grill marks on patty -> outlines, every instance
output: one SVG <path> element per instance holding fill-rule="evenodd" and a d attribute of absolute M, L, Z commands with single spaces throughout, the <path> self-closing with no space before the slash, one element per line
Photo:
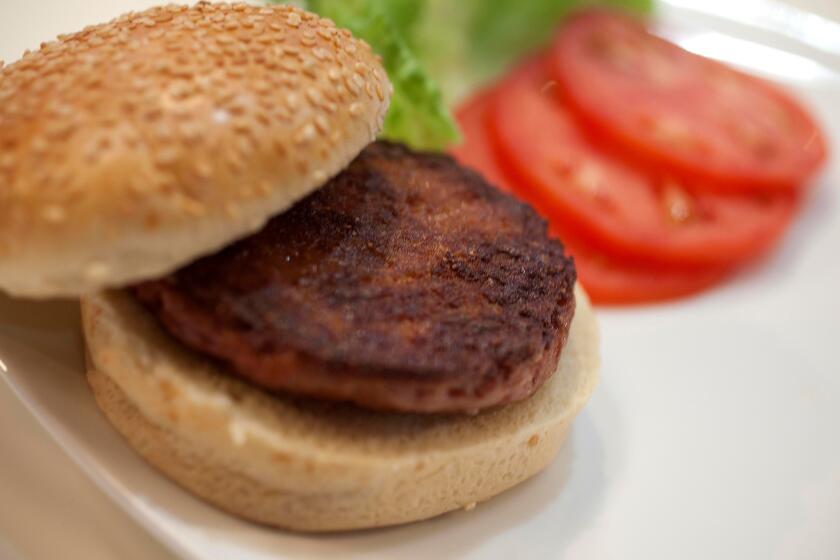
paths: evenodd
<path fill-rule="evenodd" d="M 574 311 L 575 270 L 559 243 L 547 237 L 545 224 L 530 208 L 489 186 L 483 179 L 446 156 L 414 153 L 399 145 L 380 142 L 369 146 L 342 174 L 285 213 L 273 219 L 262 231 L 163 279 L 134 287 L 132 291 L 174 337 L 193 349 L 225 362 L 231 371 L 267 389 L 355 403 L 376 409 L 422 412 L 471 411 L 526 398 L 554 372 Z"/>

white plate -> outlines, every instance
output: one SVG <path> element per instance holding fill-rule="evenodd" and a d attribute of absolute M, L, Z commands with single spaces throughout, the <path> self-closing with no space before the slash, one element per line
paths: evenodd
<path fill-rule="evenodd" d="M 96 483 L 141 524 L 186 559 L 314 558 L 339 555 L 343 558 L 499 558 L 792 559 L 840 559 L 840 356 L 837 339 L 840 334 L 840 214 L 836 189 L 840 176 L 836 158 L 780 249 L 770 259 L 707 295 L 677 304 L 601 313 L 604 338 L 603 382 L 557 461 L 543 475 L 475 509 L 407 527 L 337 536 L 306 537 L 274 531 L 241 522 L 204 505 L 144 465 L 101 417 L 84 382 L 76 307 L 72 304 L 30 304 L 0 298 L 0 373 L 53 437 Z M 688 0 L 673 0 L 662 9 L 663 29 L 687 47 L 732 62 L 787 84 L 816 112 L 835 141 L 840 137 L 840 27 L 813 16 L 780 8 L 764 0 L 705 2 L 703 12 L 680 6 Z M 49 19 L 49 5 L 78 19 L 75 4 L 90 22 L 116 14 L 125 3 L 66 1 L 21 4 L 46 11 L 41 21 L 60 28 L 76 21 Z M 32 45 L 56 30 L 43 26 L 20 27 Z"/>

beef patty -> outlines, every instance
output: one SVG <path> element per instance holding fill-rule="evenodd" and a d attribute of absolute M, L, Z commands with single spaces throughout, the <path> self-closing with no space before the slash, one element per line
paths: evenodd
<path fill-rule="evenodd" d="M 449 156 L 413 153 L 403 146 L 380 142 L 369 146 L 342 174 L 285 213 L 273 219 L 262 231 L 163 279 L 131 288 L 137 299 L 156 316 L 167 331 L 189 347 L 224 362 L 232 372 L 268 390 L 353 402 L 374 409 L 420 412 L 473 411 L 529 397 L 555 371 L 574 313 L 575 269 L 560 243 L 547 237 L 546 223 L 529 207 L 494 189 L 475 173 L 458 165 Z"/>

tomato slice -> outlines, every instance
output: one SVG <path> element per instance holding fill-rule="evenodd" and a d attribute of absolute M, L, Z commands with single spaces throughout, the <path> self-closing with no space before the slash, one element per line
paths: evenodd
<path fill-rule="evenodd" d="M 567 251 L 574 257 L 579 279 L 594 303 L 604 305 L 623 305 L 667 300 L 695 293 L 723 279 L 728 271 L 720 268 L 694 269 L 686 270 L 659 268 L 622 262 L 590 248 L 585 240 L 576 237 L 555 220 L 551 228 L 553 234 L 561 239 Z M 480 94 L 465 104 L 457 113 L 465 141 L 453 151 L 453 155 L 463 164 L 474 168 L 502 190 L 515 193 L 520 190 L 499 165 L 488 135 L 488 116 L 493 104 L 494 90 Z"/>
<path fill-rule="evenodd" d="M 552 234 L 561 239 L 568 252 L 574 257 L 579 280 L 586 290 L 593 302 L 599 305 L 626 305 L 666 301 L 695 294 L 724 280 L 730 274 L 730 269 L 723 267 L 707 267 L 680 269 L 628 263 L 592 249 L 585 241 L 577 238 L 574 234 L 552 227 Z"/>
<path fill-rule="evenodd" d="M 495 89 L 487 89 L 476 94 L 456 111 L 456 118 L 463 135 L 463 142 L 458 146 L 452 149 L 451 153 L 461 164 L 479 171 L 489 183 L 506 192 L 511 192 L 506 177 L 496 161 L 493 147 L 487 132 L 487 119 L 493 103 L 493 97 L 496 93 Z"/>
<path fill-rule="evenodd" d="M 726 196 L 700 192 L 693 193 L 681 183 L 653 179 L 618 161 L 582 133 L 577 121 L 561 103 L 557 91 L 559 85 L 547 80 L 543 58 L 535 58 L 513 73 L 495 98 L 489 125 L 497 145 L 500 163 L 517 183 L 517 192 L 552 219 L 587 241 L 589 246 L 625 260 L 672 266 L 730 265 L 756 256 L 768 248 L 781 234 L 795 211 L 796 201 L 788 194 Z"/>
<path fill-rule="evenodd" d="M 792 190 L 804 184 L 819 169 L 827 154 L 825 137 L 809 113 L 778 87 L 687 51 L 648 32 L 641 21 L 615 13 L 596 11 L 576 15 L 559 33 L 549 55 L 549 77 L 558 81 L 567 102 L 592 133 L 601 136 L 618 146 L 617 153 L 652 172 L 672 176 L 703 189 L 762 191 Z"/>

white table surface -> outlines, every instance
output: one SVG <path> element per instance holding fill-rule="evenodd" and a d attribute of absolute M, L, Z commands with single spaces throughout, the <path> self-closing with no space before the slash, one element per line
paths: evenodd
<path fill-rule="evenodd" d="M 170 560 L 172 556 L 141 529 L 91 483 L 49 438 L 17 401 L 4 384 L 0 383 L 0 560 L 41 559 L 129 560 L 150 559 Z M 10 62 L 16 59 L 25 48 L 35 48 L 40 42 L 63 32 L 73 31 L 97 20 L 90 15 L 103 13 L 94 0 L 0 0 L 0 59 Z M 840 21 L 840 0 L 788 0 L 789 3 Z M 149 4 L 148 0 L 124 0 L 119 11 L 135 9 Z"/>

